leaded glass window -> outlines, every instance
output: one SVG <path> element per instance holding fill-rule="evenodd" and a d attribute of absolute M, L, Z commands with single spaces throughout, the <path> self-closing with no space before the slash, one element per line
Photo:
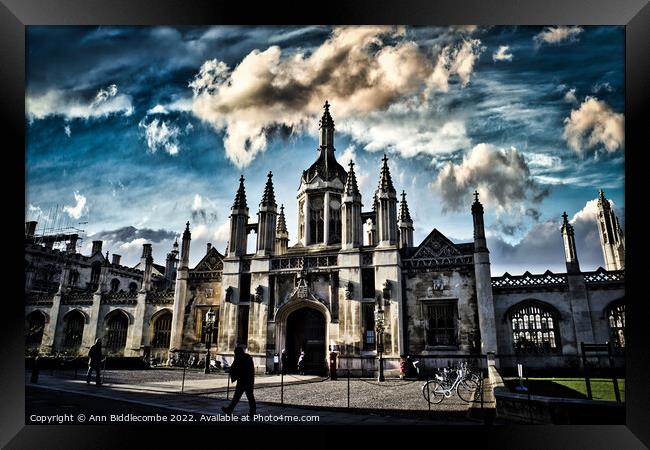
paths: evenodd
<path fill-rule="evenodd" d="M 607 315 L 610 337 L 611 341 L 616 348 L 625 348 L 625 306 L 622 302 L 618 304 L 613 306 L 608 310 Z"/>
<path fill-rule="evenodd" d="M 525 304 L 511 313 L 511 322 L 513 337 L 513 345 L 516 352 L 527 353 L 551 353 L 560 351 L 559 340 L 559 334 L 557 326 L 557 316 L 555 312 L 549 308 L 545 308 L 540 305 Z"/>

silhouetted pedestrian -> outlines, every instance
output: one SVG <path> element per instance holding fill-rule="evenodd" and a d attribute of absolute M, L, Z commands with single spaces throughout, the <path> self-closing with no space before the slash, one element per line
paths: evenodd
<path fill-rule="evenodd" d="M 242 347 L 236 347 L 234 360 L 230 368 L 230 377 L 233 382 L 237 381 L 237 383 L 231 403 L 226 407 L 222 407 L 222 411 L 227 414 L 231 414 L 245 391 L 249 404 L 249 416 L 255 415 L 256 409 L 256 405 L 253 393 L 254 389 L 254 364 L 251 356 L 246 353 Z"/>
<path fill-rule="evenodd" d="M 88 384 L 91 382 L 92 371 L 94 370 L 96 373 L 96 384 L 101 386 L 100 369 L 102 358 L 102 349 L 101 347 L 102 343 L 100 338 L 97 338 L 94 345 L 90 347 L 89 354 L 89 365 L 86 380 Z"/>

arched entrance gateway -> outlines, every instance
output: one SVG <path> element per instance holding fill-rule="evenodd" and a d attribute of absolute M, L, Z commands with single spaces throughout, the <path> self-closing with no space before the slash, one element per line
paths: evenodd
<path fill-rule="evenodd" d="M 314 309 L 306 306 L 291 313 L 287 318 L 286 335 L 286 348 L 289 364 L 288 374 L 297 372 L 297 364 L 301 351 L 305 351 L 305 370 L 307 374 L 316 374 L 320 375 L 324 373 L 326 369 L 325 364 L 325 319 L 323 314 Z"/>
<path fill-rule="evenodd" d="M 301 349 L 305 352 L 306 374 L 323 375 L 327 370 L 326 351 L 329 338 L 328 325 L 331 319 L 328 309 L 319 301 L 305 298 L 299 299 L 294 298 L 283 305 L 277 310 L 275 323 L 277 324 L 275 341 L 279 354 L 284 348 L 288 355 L 287 373 L 298 373 L 297 364 Z"/>

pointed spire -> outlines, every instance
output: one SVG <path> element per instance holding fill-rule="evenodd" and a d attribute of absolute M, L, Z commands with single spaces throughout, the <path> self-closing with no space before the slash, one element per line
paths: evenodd
<path fill-rule="evenodd" d="M 479 200 L 479 193 L 476 189 L 474 193 L 473 192 L 474 197 L 474 201 L 472 205 L 472 213 L 474 214 L 478 213 L 482 214 L 484 212 L 483 207 Z"/>
<path fill-rule="evenodd" d="M 563 219 L 563 223 L 561 229 L 562 233 L 566 230 L 569 234 L 573 234 L 573 226 L 569 223 L 568 218 L 566 211 L 562 214 Z"/>
<path fill-rule="evenodd" d="M 359 191 L 355 173 L 353 168 L 355 164 L 352 160 L 348 163 L 350 168 L 348 172 L 347 177 L 345 188 L 345 194 L 350 195 L 360 195 Z"/>
<path fill-rule="evenodd" d="M 271 171 L 269 171 L 268 175 L 267 183 L 266 183 L 261 204 L 261 206 L 276 206 L 273 183 L 272 180 L 273 175 Z"/>
<path fill-rule="evenodd" d="M 383 162 L 381 170 L 379 186 L 379 191 L 384 192 L 396 192 L 393 185 L 391 176 L 389 168 L 387 162 L 389 161 L 385 153 L 381 161 Z"/>
<path fill-rule="evenodd" d="M 244 185 L 244 178 L 242 174 L 240 177 L 240 183 L 235 199 L 232 209 L 243 209 L 247 208 L 245 188 Z"/>
<path fill-rule="evenodd" d="M 330 105 L 326 99 L 324 106 L 324 112 L 322 117 L 319 123 L 319 128 L 334 128 L 334 123 L 329 111 L 329 107 Z"/>
<path fill-rule="evenodd" d="M 282 204 L 280 208 L 280 213 L 278 217 L 277 225 L 276 230 L 277 233 L 288 233 L 284 211 L 284 205 Z"/>
<path fill-rule="evenodd" d="M 605 198 L 604 193 L 605 192 L 601 189 L 599 190 L 598 201 L 598 205 L 610 206 L 610 205 L 609 201 Z"/>
<path fill-rule="evenodd" d="M 406 200 L 406 195 L 404 190 L 401 195 L 400 211 L 399 220 L 402 222 L 412 222 L 412 221 L 409 210 Z"/>

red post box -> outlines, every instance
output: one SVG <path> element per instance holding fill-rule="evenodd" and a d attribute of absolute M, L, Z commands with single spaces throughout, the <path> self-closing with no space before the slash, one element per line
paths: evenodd
<path fill-rule="evenodd" d="M 336 380 L 337 378 L 336 368 L 337 366 L 337 352 L 333 351 L 329 353 L 329 363 L 330 379 L 332 380 Z"/>
<path fill-rule="evenodd" d="M 400 359 L 400 379 L 404 379 L 406 374 L 407 366 L 407 361 L 405 357 L 403 355 Z"/>

